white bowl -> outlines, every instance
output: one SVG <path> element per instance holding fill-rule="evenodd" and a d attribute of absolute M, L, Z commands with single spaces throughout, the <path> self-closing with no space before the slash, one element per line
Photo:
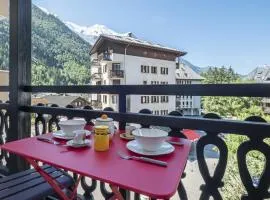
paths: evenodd
<path fill-rule="evenodd" d="M 141 128 L 142 129 L 137 129 L 132 131 L 132 133 L 135 137 L 135 139 L 142 148 L 147 151 L 156 151 L 160 148 L 162 144 L 166 139 L 166 138 L 168 135 L 168 133 L 164 131 L 159 129 Z"/>
<path fill-rule="evenodd" d="M 67 136 L 75 136 L 75 133 L 73 133 L 74 131 L 79 130 L 83 130 L 86 124 L 86 121 L 84 120 L 67 120 L 65 121 L 60 121 L 59 124 L 60 128 L 66 135 Z"/>

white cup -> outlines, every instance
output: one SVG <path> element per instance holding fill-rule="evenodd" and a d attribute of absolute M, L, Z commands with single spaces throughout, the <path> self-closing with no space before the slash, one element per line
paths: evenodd
<path fill-rule="evenodd" d="M 73 139 L 73 143 L 78 144 L 83 144 L 86 137 L 86 133 L 85 130 L 75 130 L 77 131 L 73 131 L 73 132 L 75 136 Z"/>
<path fill-rule="evenodd" d="M 137 128 L 135 126 L 131 126 L 127 125 L 129 126 L 125 126 L 125 133 L 129 134 L 133 133 L 131 132 Z"/>

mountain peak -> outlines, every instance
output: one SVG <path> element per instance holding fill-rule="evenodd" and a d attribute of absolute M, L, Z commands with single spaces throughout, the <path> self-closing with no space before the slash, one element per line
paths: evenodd
<path fill-rule="evenodd" d="M 84 39 L 88 42 L 93 45 L 97 39 L 100 35 L 113 35 L 128 36 L 131 34 L 129 33 L 118 33 L 104 25 L 99 24 L 95 24 L 91 26 L 82 26 L 72 22 L 65 22 L 66 25 L 73 31 L 78 34 Z"/>
<path fill-rule="evenodd" d="M 53 15 L 54 17 L 58 17 L 56 14 L 52 13 L 47 9 L 38 5 L 36 5 L 38 8 L 46 14 L 49 15 Z"/>

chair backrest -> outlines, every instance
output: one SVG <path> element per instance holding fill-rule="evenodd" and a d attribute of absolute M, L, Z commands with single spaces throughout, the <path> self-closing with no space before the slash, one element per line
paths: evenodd
<path fill-rule="evenodd" d="M 138 112 L 141 114 L 152 114 L 152 111 L 148 109 L 143 109 Z M 151 126 L 149 125 L 141 124 L 141 127 L 144 128 L 148 128 Z"/>
<path fill-rule="evenodd" d="M 102 110 L 105 111 L 112 111 L 113 113 L 114 109 L 110 107 L 106 107 Z"/>
<path fill-rule="evenodd" d="M 168 136 L 174 137 L 183 138 L 187 139 L 187 137 L 183 134 L 179 128 L 171 128 L 171 130 L 168 134 L 170 135 Z M 183 116 L 181 112 L 177 111 L 172 111 L 167 115 L 172 116 L 182 117 Z"/>

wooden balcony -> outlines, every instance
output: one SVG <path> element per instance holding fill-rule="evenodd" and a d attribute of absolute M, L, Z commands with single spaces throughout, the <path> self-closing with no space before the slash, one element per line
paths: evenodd
<path fill-rule="evenodd" d="M 110 75 L 109 73 L 110 78 L 124 78 L 124 70 L 110 70 Z"/>

